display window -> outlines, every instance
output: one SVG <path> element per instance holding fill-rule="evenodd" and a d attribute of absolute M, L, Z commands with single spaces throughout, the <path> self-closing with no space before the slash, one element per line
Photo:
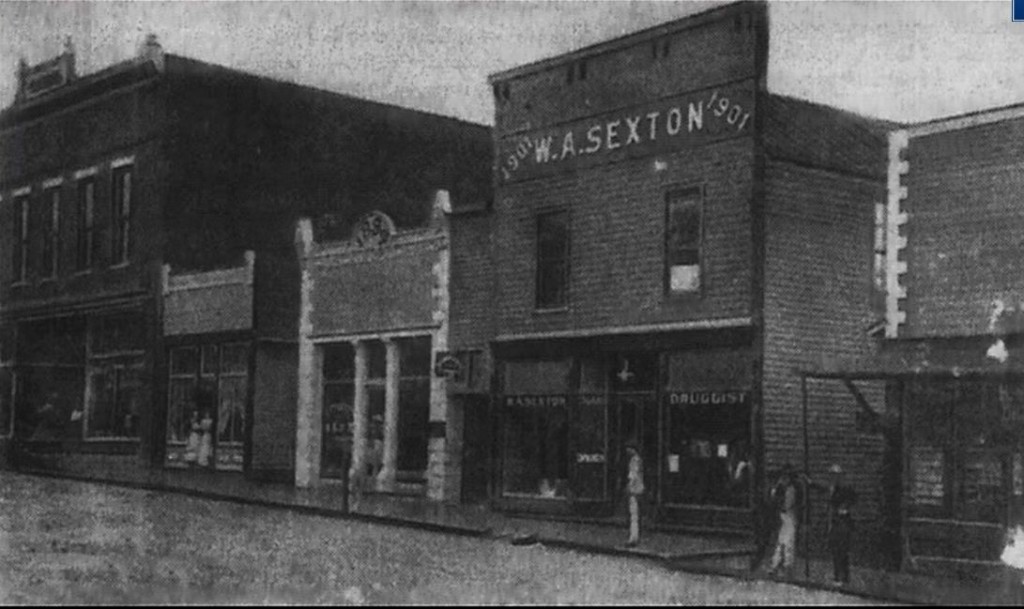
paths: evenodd
<path fill-rule="evenodd" d="M 168 466 L 211 468 L 240 471 L 243 467 L 249 382 L 249 344 L 242 342 L 212 343 L 175 347 L 168 352 L 168 403 L 166 437 L 166 462 Z"/>

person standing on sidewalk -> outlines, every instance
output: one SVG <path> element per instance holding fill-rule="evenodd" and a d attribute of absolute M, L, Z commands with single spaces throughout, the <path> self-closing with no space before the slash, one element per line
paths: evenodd
<path fill-rule="evenodd" d="M 853 530 L 852 507 L 857 498 L 854 490 L 843 483 L 843 469 L 837 464 L 833 464 L 830 469 L 832 480 L 829 497 L 829 505 L 827 531 L 828 546 L 832 557 L 833 567 L 833 583 L 842 585 L 849 583 L 849 554 Z"/>
<path fill-rule="evenodd" d="M 626 544 L 627 547 L 635 547 L 640 542 L 640 498 L 644 492 L 644 479 L 643 462 L 636 445 L 631 442 L 626 447 L 628 462 L 627 480 L 626 489 L 628 497 L 628 505 L 630 521 L 629 538 Z"/>
<path fill-rule="evenodd" d="M 776 544 L 769 573 L 773 575 L 790 575 L 795 561 L 795 551 L 798 516 L 797 511 L 797 491 L 792 466 L 786 465 L 773 491 L 773 499 L 778 510 L 779 518 L 779 526 Z"/>

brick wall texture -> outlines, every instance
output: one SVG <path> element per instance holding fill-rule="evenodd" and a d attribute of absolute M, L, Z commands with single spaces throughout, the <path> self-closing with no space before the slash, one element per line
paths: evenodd
<path fill-rule="evenodd" d="M 959 130 L 911 138 L 905 158 L 909 163 L 909 172 L 901 178 L 908 195 L 902 205 L 909 218 L 904 230 L 908 242 L 904 254 L 908 269 L 902 280 L 908 295 L 902 306 L 908 317 L 900 330 L 900 337 L 966 336 L 987 333 L 994 300 L 1001 300 L 1006 307 L 1020 308 L 1024 300 L 1024 274 L 1007 271 L 1008 265 L 1018 264 L 1024 241 L 1024 223 L 1020 195 L 1024 186 L 1019 160 L 1024 150 L 1024 119 L 1016 119 Z"/>

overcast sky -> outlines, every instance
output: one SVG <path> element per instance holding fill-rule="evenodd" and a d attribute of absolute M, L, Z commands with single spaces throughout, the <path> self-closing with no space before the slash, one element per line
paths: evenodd
<path fill-rule="evenodd" d="M 722 4 L 718 2 L 595 0 L 551 2 L 504 1 L 288 2 L 216 2 L 182 0 L 171 2 L 104 2 L 64 1 L 0 2 L 0 105 L 7 107 L 14 97 L 18 56 L 33 64 L 58 54 L 67 35 L 75 42 L 80 75 L 132 56 L 147 32 L 157 34 L 166 51 L 265 75 L 488 124 L 493 124 L 493 106 L 486 78 L 491 73 L 608 39 Z M 770 90 L 893 120 L 922 120 L 1024 101 L 1024 23 L 1010 22 L 1011 0 L 825 2 L 824 0 L 771 1 Z"/>

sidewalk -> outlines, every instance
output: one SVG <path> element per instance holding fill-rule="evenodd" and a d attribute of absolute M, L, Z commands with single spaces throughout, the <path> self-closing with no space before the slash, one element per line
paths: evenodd
<path fill-rule="evenodd" d="M 396 526 L 410 526 L 456 534 L 508 540 L 513 543 L 534 543 L 586 552 L 631 556 L 660 562 L 670 569 L 748 579 L 765 579 L 764 574 L 750 574 L 749 564 L 752 545 L 748 540 L 660 531 L 648 531 L 637 548 L 625 548 L 626 528 L 602 523 L 543 519 L 495 512 L 481 506 L 443 505 L 403 496 L 371 495 L 350 498 L 350 510 L 345 513 L 342 487 L 329 485 L 311 489 L 298 489 L 282 483 L 258 483 L 238 477 L 162 469 L 115 480 L 103 480 L 41 472 L 22 472 L 182 493 L 200 497 L 295 510 L 316 515 L 361 520 Z M 917 604 L 973 605 L 982 604 L 1018 604 L 1019 582 L 1007 579 L 1021 574 L 1009 573 L 1005 582 L 968 583 L 953 579 L 852 567 L 850 584 L 838 589 L 831 584 L 831 564 L 812 556 L 809 578 L 804 576 L 805 562 L 801 559 L 786 583 L 816 589 L 839 591 L 875 600 Z"/>

